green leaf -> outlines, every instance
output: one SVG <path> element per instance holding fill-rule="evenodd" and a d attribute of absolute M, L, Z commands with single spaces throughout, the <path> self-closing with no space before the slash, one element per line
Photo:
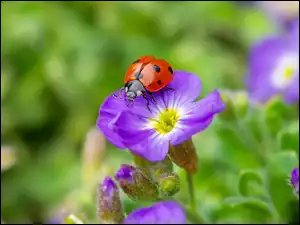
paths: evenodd
<path fill-rule="evenodd" d="M 293 110 L 293 108 L 289 106 L 284 103 L 281 97 L 275 97 L 269 101 L 266 106 L 266 123 L 269 131 L 271 135 L 276 135 L 283 127 L 286 120 L 285 118 L 289 118 L 292 114 Z"/>
<path fill-rule="evenodd" d="M 260 211 L 269 214 L 271 214 L 271 211 L 267 203 L 257 198 L 251 197 L 245 197 L 233 196 L 235 197 L 230 197 L 225 199 L 223 203 L 233 208 L 241 206 L 247 207 L 251 209 L 256 211 Z"/>
<path fill-rule="evenodd" d="M 292 122 L 289 126 L 281 131 L 278 136 L 280 143 L 280 148 L 284 150 L 289 150 L 287 149 L 295 150 L 299 150 L 299 120 Z"/>
<path fill-rule="evenodd" d="M 252 170 L 244 170 L 242 171 L 241 171 L 239 179 L 238 188 L 240 195 L 245 196 L 265 197 L 264 189 L 263 184 L 263 179 L 261 175 L 258 171 Z"/>
<path fill-rule="evenodd" d="M 239 169 L 256 168 L 259 166 L 259 162 L 254 151 L 256 147 L 252 140 L 248 135 L 248 133 L 244 133 L 245 130 L 240 129 L 232 123 L 223 123 L 220 127 L 216 127 L 215 131 L 218 135 L 219 140 L 221 141 L 221 149 L 225 152 L 221 152 L 224 154 L 223 158 L 231 161 L 231 166 L 236 167 Z M 247 158 L 247 160 L 244 159 Z"/>
<path fill-rule="evenodd" d="M 215 210 L 211 216 L 211 222 L 215 224 L 220 224 L 225 223 L 231 224 L 260 223 L 264 224 L 265 223 L 270 223 L 272 219 L 273 215 L 271 209 L 267 203 L 259 199 L 254 197 L 233 196 L 223 200 L 223 204 L 216 210 Z"/>
<path fill-rule="evenodd" d="M 284 221 L 288 221 L 293 217 L 290 207 L 293 202 L 297 200 L 293 193 L 292 188 L 288 184 L 288 178 L 293 168 L 298 166 L 299 159 L 297 155 L 294 151 L 286 151 L 282 152 L 275 153 L 272 157 L 267 168 L 268 188 L 270 195 L 272 201 L 282 220 Z"/>

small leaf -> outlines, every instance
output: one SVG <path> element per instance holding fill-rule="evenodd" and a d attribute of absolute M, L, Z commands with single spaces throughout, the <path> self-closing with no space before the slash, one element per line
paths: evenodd
<path fill-rule="evenodd" d="M 269 173 L 278 175 L 289 176 L 290 172 L 293 168 L 297 166 L 298 164 L 299 159 L 295 151 L 285 151 L 283 152 L 279 152 L 275 154 L 272 157 L 270 161 L 268 169 L 269 171 Z"/>
<path fill-rule="evenodd" d="M 299 120 L 292 122 L 289 126 L 281 131 L 278 137 L 280 141 L 280 148 L 284 150 L 290 149 L 297 150 L 299 149 Z"/>
<path fill-rule="evenodd" d="M 263 179 L 259 172 L 254 170 L 242 170 L 240 174 L 238 186 L 239 192 L 242 196 L 253 196 L 260 197 L 264 196 L 263 183 Z"/>
<path fill-rule="evenodd" d="M 281 217 L 287 220 L 292 217 L 292 211 L 290 210 L 290 206 L 295 199 L 295 197 L 292 191 L 290 186 L 288 184 L 288 179 L 293 168 L 298 166 L 299 159 L 297 155 L 294 151 L 283 151 L 273 155 L 271 159 L 267 168 L 268 187 L 268 191 L 275 207 Z"/>
<path fill-rule="evenodd" d="M 268 224 L 272 221 L 273 215 L 271 209 L 267 203 L 257 198 L 251 197 L 246 197 L 234 196 L 232 197 L 226 198 L 220 208 L 213 213 L 213 219 L 212 223 L 217 224 L 225 223 L 232 224 Z"/>
<path fill-rule="evenodd" d="M 267 203 L 257 198 L 251 197 L 241 197 L 235 196 L 237 197 L 232 197 L 226 198 L 223 203 L 231 207 L 235 207 L 242 206 L 246 207 L 259 211 L 263 211 L 269 214 L 271 214 L 269 207 Z"/>
<path fill-rule="evenodd" d="M 259 162 L 257 158 L 256 159 L 256 154 L 253 150 L 256 148 L 255 144 L 250 137 L 243 133 L 243 130 L 241 130 L 233 124 L 227 123 L 228 124 L 223 124 L 219 127 L 216 127 L 215 131 L 217 134 L 221 144 L 220 148 L 224 149 L 224 157 L 228 160 L 232 162 L 231 166 L 236 167 L 239 169 L 253 168 L 257 168 L 259 166 Z M 247 158 L 247 160 L 243 159 Z"/>
<path fill-rule="evenodd" d="M 269 101 L 266 106 L 266 123 L 268 128 L 271 135 L 276 135 L 282 128 L 286 119 L 284 118 L 290 118 L 292 114 L 293 110 L 294 109 L 290 107 L 284 103 L 281 97 L 275 97 Z"/>

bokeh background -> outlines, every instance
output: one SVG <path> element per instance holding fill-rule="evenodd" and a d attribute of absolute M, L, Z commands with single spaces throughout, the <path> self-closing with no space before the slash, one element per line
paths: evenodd
<path fill-rule="evenodd" d="M 108 95 L 122 86 L 125 73 L 130 63 L 142 55 L 151 55 L 168 60 L 177 69 L 189 71 L 199 75 L 203 83 L 202 97 L 215 89 L 227 89 L 238 90 L 244 88 L 244 76 L 247 64 L 247 52 L 252 44 L 266 35 L 280 33 L 282 26 L 276 16 L 281 10 L 286 18 L 294 16 L 296 7 L 277 7 L 274 14 L 273 6 L 252 2 L 119 2 L 1 2 L 1 218 L 6 222 L 35 222 L 58 221 L 62 214 L 72 212 L 77 213 L 89 221 L 96 221 L 96 186 L 106 175 L 114 173 L 120 163 L 131 163 L 133 157 L 126 151 L 118 150 L 107 142 L 95 127 L 99 106 Z M 198 208 L 213 222 L 238 222 L 253 221 L 266 222 L 266 213 L 261 209 L 236 209 L 222 206 L 223 199 L 236 195 L 238 174 L 244 169 L 264 169 L 251 152 L 234 137 L 230 133 L 218 130 L 216 122 L 208 129 L 194 138 L 200 160 L 200 173 L 195 177 Z M 292 221 L 298 217 L 298 203 L 290 187 L 286 185 L 286 177 L 282 176 L 288 174 L 297 163 L 295 154 L 288 159 L 288 166 L 280 175 L 284 181 L 275 194 L 282 196 L 276 203 L 277 211 L 285 220 Z M 122 195 L 127 212 L 143 204 L 133 202 Z M 186 201 L 185 183 L 183 179 L 180 197 Z M 275 162 L 272 169 L 279 170 Z"/>

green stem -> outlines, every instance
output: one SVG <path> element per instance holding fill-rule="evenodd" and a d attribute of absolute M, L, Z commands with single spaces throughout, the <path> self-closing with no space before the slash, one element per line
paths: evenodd
<path fill-rule="evenodd" d="M 190 209 L 187 208 L 189 207 L 184 206 L 184 204 L 181 205 L 183 206 L 187 217 L 189 221 L 193 223 L 194 224 L 207 224 L 207 223 L 201 216 L 201 215 L 195 212 L 190 210 Z"/>
<path fill-rule="evenodd" d="M 189 201 L 189 205 L 190 209 L 192 212 L 196 212 L 195 201 L 195 195 L 194 190 L 193 179 L 192 175 L 187 172 L 187 183 L 188 189 Z"/>

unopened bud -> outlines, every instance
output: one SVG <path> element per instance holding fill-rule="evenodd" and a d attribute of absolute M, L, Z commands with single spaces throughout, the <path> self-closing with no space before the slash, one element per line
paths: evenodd
<path fill-rule="evenodd" d="M 98 198 L 98 213 L 100 220 L 101 224 L 121 224 L 124 218 L 124 214 L 122 204 L 121 202 L 118 188 L 116 184 L 110 177 L 106 177 L 101 185 L 99 189 Z"/>
<path fill-rule="evenodd" d="M 95 128 L 92 128 L 87 134 L 84 146 L 83 153 L 83 174 L 84 182 L 90 184 L 94 182 L 95 181 L 95 177 L 99 175 L 99 170 L 106 156 L 106 142 L 104 136 L 101 131 Z"/>
<path fill-rule="evenodd" d="M 299 168 L 294 168 L 291 174 L 289 182 L 292 187 L 293 187 L 295 195 L 297 195 L 299 198 Z"/>
<path fill-rule="evenodd" d="M 198 158 L 197 156 L 195 147 L 191 138 L 188 140 L 175 146 L 170 146 L 169 152 L 169 156 L 174 163 L 178 166 L 186 170 L 188 173 L 193 174 L 197 172 L 198 170 Z"/>
<path fill-rule="evenodd" d="M 162 175 L 158 181 L 158 184 L 161 196 L 162 197 L 169 197 L 175 195 L 180 189 L 180 180 L 179 176 L 175 173 L 167 173 Z"/>
<path fill-rule="evenodd" d="M 158 187 L 156 185 L 147 174 L 145 171 L 140 168 L 136 168 L 130 165 L 122 164 L 120 168 L 117 172 L 114 178 L 118 181 L 119 185 L 127 196 L 133 200 L 138 201 L 153 201 L 158 199 L 159 195 Z"/>

